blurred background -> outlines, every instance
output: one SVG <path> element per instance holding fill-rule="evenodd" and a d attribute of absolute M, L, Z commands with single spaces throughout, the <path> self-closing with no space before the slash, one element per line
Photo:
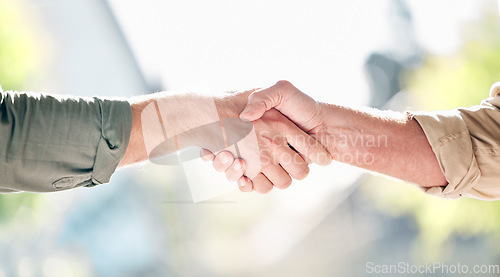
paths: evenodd
<path fill-rule="evenodd" d="M 500 22 L 496 0 L 407 0 L 345 1 L 317 0 L 307 1 L 261 0 L 247 1 L 213 0 L 162 1 L 158 0 L 0 0 L 0 83 L 4 90 L 26 90 L 85 96 L 134 96 L 164 90 L 178 90 L 201 83 L 211 92 L 252 88 L 285 79 L 318 100 L 355 106 L 364 105 L 393 110 L 434 110 L 474 105 L 487 96 L 491 83 L 500 80 Z M 464 199 L 448 201 L 425 195 L 411 185 L 336 163 L 328 167 L 312 166 L 309 178 L 295 183 L 286 191 L 275 190 L 266 195 L 240 193 L 234 184 L 229 184 L 206 163 L 182 167 L 148 165 L 116 172 L 111 183 L 92 188 L 45 194 L 27 193 L 0 195 L 0 276 L 369 276 L 366 264 L 433 263 L 477 265 L 500 264 L 500 251 L 497 245 L 500 238 L 500 203 Z M 216 193 L 204 201 L 194 203 L 185 176 L 196 176 L 205 188 L 218 188 Z"/>

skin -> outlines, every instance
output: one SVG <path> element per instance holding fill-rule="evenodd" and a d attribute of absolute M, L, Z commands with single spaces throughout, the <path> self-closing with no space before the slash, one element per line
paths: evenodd
<path fill-rule="evenodd" d="M 286 81 L 280 81 L 271 87 L 253 92 L 249 98 L 247 106 L 240 116 L 243 119 L 251 121 L 259 119 L 272 109 L 277 109 L 303 130 L 321 143 L 331 154 L 333 159 L 372 171 L 377 172 L 426 187 L 444 186 L 448 183 L 440 168 L 436 157 L 420 125 L 414 120 L 402 113 L 369 109 L 360 110 L 337 105 L 317 102 Z M 232 166 L 235 162 L 242 163 L 237 159 L 233 162 L 230 156 L 222 163 L 215 154 L 214 160 L 219 170 L 225 169 L 226 174 L 234 177 L 237 173 Z M 243 176 L 239 182 L 252 182 Z M 259 180 L 253 180 L 253 185 L 258 186 Z"/>
<path fill-rule="evenodd" d="M 301 179 L 305 178 L 309 171 L 307 160 L 322 164 L 327 164 L 331 163 L 331 157 L 321 144 L 298 127 L 276 109 L 271 109 L 259 118 L 250 122 L 245 122 L 238 119 L 246 104 L 249 96 L 254 91 L 243 91 L 209 96 L 190 93 L 161 93 L 130 99 L 133 118 L 130 140 L 126 153 L 119 166 L 121 167 L 148 160 L 150 150 L 165 140 L 164 136 L 172 137 L 176 134 L 176 143 L 164 144 L 157 156 L 167 155 L 181 149 L 193 146 L 208 149 L 215 149 L 224 142 L 220 129 L 195 129 L 222 118 L 233 118 L 237 119 L 233 124 L 224 124 L 224 131 L 226 136 L 234 134 L 245 134 L 245 124 L 252 124 L 256 139 L 242 139 L 238 143 L 241 159 L 234 161 L 234 147 L 229 147 L 214 154 L 209 150 L 202 151 L 202 157 L 207 160 L 213 160 L 213 167 L 220 172 L 225 171 L 227 178 L 235 181 L 240 179 L 240 190 L 247 192 L 256 190 L 261 193 L 267 193 L 274 187 L 284 189 L 291 185 L 292 178 Z M 231 163 L 230 172 L 224 165 Z M 247 177 L 239 178 L 244 175 L 252 177 L 253 183 Z M 162 122 L 164 118 L 169 122 Z"/>

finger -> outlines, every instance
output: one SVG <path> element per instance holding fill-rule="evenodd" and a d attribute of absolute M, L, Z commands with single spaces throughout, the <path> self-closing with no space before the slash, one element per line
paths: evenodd
<path fill-rule="evenodd" d="M 296 152 L 301 158 L 305 160 L 305 161 L 308 165 L 312 164 L 312 162 L 309 158 L 305 156 L 300 153 Z"/>
<path fill-rule="evenodd" d="M 251 180 L 245 176 L 242 176 L 238 181 L 238 183 L 240 191 L 245 192 L 252 192 L 253 190 L 253 184 Z"/>
<path fill-rule="evenodd" d="M 268 110 L 273 107 L 272 104 L 265 104 L 267 103 L 263 101 L 259 100 L 254 100 L 253 102 L 249 102 L 243 111 L 240 115 L 240 119 L 249 121 L 253 121 L 258 119 L 261 118 L 264 113 Z M 256 98 L 256 97 L 249 96 L 249 101 L 250 101 Z"/>
<path fill-rule="evenodd" d="M 307 157 L 303 155 L 295 149 L 289 144 L 288 143 L 288 147 L 291 149 L 301 157 L 308 165 L 312 164 L 312 161 Z"/>
<path fill-rule="evenodd" d="M 270 181 L 263 173 L 259 173 L 256 177 L 252 179 L 253 185 L 253 187 L 257 192 L 265 194 L 271 191 L 273 187 L 273 185 Z"/>
<path fill-rule="evenodd" d="M 251 179 L 255 178 L 261 171 L 261 153 L 259 153 L 259 144 L 255 128 L 253 128 L 247 136 L 241 140 L 237 142 L 239 153 L 239 157 L 245 157 L 245 171 L 244 175 Z"/>
<path fill-rule="evenodd" d="M 274 152 L 275 159 L 281 166 L 285 171 L 295 179 L 302 180 L 307 176 L 309 172 L 309 168 L 307 162 L 296 152 L 286 145 L 279 148 L 279 150 Z"/>
<path fill-rule="evenodd" d="M 306 131 L 309 131 L 316 127 L 321 119 L 320 112 L 320 104 L 308 95 L 299 90 L 288 81 L 279 81 L 274 85 L 265 89 L 255 91 L 249 96 L 246 107 L 240 115 L 240 118 L 244 120 L 253 121 L 262 117 L 265 112 L 273 108 L 285 115 L 293 122 L 302 129 Z"/>
<path fill-rule="evenodd" d="M 292 180 L 290 176 L 281 166 L 277 165 L 270 165 L 272 166 L 265 167 L 263 171 L 264 174 L 271 183 L 276 187 L 280 189 L 284 189 L 288 188 L 291 184 Z"/>
<path fill-rule="evenodd" d="M 221 151 L 216 155 L 214 160 L 212 164 L 215 169 L 219 172 L 223 172 L 227 170 L 229 166 L 233 163 L 234 159 L 233 155 L 230 152 L 226 151 Z"/>
<path fill-rule="evenodd" d="M 235 159 L 229 168 L 225 171 L 226 177 L 229 181 L 236 181 L 241 177 L 244 175 L 245 169 L 245 162 L 241 159 L 237 158 L 239 159 Z"/>
<path fill-rule="evenodd" d="M 332 158 L 329 152 L 315 139 L 297 127 L 295 126 L 290 126 L 286 131 L 285 136 L 287 141 L 295 150 L 311 160 L 313 162 L 322 165 L 327 165 L 332 162 Z"/>
<path fill-rule="evenodd" d="M 210 150 L 206 149 L 201 149 L 200 153 L 200 157 L 201 157 L 203 161 L 213 161 L 215 157 L 215 156 Z"/>

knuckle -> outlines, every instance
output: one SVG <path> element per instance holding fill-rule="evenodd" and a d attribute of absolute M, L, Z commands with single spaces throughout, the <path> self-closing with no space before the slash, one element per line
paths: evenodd
<path fill-rule="evenodd" d="M 236 180 L 235 174 L 229 169 L 225 171 L 225 175 L 226 179 L 232 182 Z"/>
<path fill-rule="evenodd" d="M 261 167 L 265 167 L 269 166 L 273 164 L 273 160 L 269 150 L 268 149 L 266 150 L 262 150 L 261 152 L 260 161 Z"/>
<path fill-rule="evenodd" d="M 316 145 L 314 142 L 315 141 L 307 140 L 305 142 L 304 151 L 306 151 L 302 154 L 311 155 L 317 152 Z"/>
<path fill-rule="evenodd" d="M 280 189 L 284 189 L 288 188 L 291 184 L 292 183 L 292 179 L 288 176 L 285 178 L 283 178 L 283 179 L 280 184 L 281 185 L 277 185 L 275 184 L 276 187 Z"/>
<path fill-rule="evenodd" d="M 269 122 L 271 127 L 277 130 L 280 130 L 289 126 L 280 115 L 280 118 L 274 118 Z"/>
<path fill-rule="evenodd" d="M 275 84 L 279 87 L 282 88 L 288 88 L 293 85 L 288 81 L 286 80 L 280 80 Z"/>
<path fill-rule="evenodd" d="M 281 145 L 277 140 L 276 138 L 273 138 L 270 143 L 269 143 L 267 147 L 270 152 L 269 154 L 275 153 L 281 146 Z"/>
<path fill-rule="evenodd" d="M 256 184 L 255 187 L 256 191 L 262 194 L 266 194 L 270 192 L 272 190 L 273 186 L 268 184 Z"/>
<path fill-rule="evenodd" d="M 263 119 L 263 123 L 261 126 L 260 130 L 262 134 L 266 136 L 270 136 L 274 138 L 283 131 L 287 129 L 291 126 L 279 112 L 275 110 L 268 110 L 270 111 L 266 112 L 262 118 Z"/>
<path fill-rule="evenodd" d="M 301 180 L 307 177 L 309 173 L 309 167 L 306 167 L 300 171 L 299 172 L 295 174 L 294 178 L 298 180 Z"/>

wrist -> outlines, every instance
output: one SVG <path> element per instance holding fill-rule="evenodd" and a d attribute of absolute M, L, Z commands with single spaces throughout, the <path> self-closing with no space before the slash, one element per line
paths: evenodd
<path fill-rule="evenodd" d="M 130 99 L 133 117 L 129 146 L 120 164 L 122 166 L 142 161 L 147 160 L 152 150 L 160 144 L 165 146 L 160 153 L 165 155 L 184 148 L 195 146 L 210 149 L 218 149 L 223 141 L 222 124 L 218 125 L 223 118 L 237 118 L 246 105 L 248 97 L 252 91 L 225 93 L 214 95 L 169 93 L 165 92 Z M 166 140 L 173 142 L 165 144 Z"/>
<path fill-rule="evenodd" d="M 317 127 L 312 130 L 310 134 L 325 147 L 335 160 L 339 161 L 338 157 L 355 151 L 357 139 L 363 132 L 356 123 L 356 112 L 349 108 L 337 105 L 322 103 L 318 103 L 317 107 Z"/>
<path fill-rule="evenodd" d="M 132 112 L 132 121 L 130 137 L 126 152 L 124 156 L 120 162 L 119 167 L 125 166 L 147 160 L 148 156 L 145 146 L 144 142 L 144 138 L 142 130 L 142 124 L 140 115 L 143 108 L 143 104 L 142 106 L 141 103 L 135 103 L 131 101 L 130 105 Z"/>
<path fill-rule="evenodd" d="M 225 118 L 239 118 L 239 116 L 246 106 L 247 104 L 248 98 L 252 92 L 257 89 L 240 92 L 227 92 L 220 95 L 214 98 L 217 109 L 218 115 L 220 119 Z"/>

